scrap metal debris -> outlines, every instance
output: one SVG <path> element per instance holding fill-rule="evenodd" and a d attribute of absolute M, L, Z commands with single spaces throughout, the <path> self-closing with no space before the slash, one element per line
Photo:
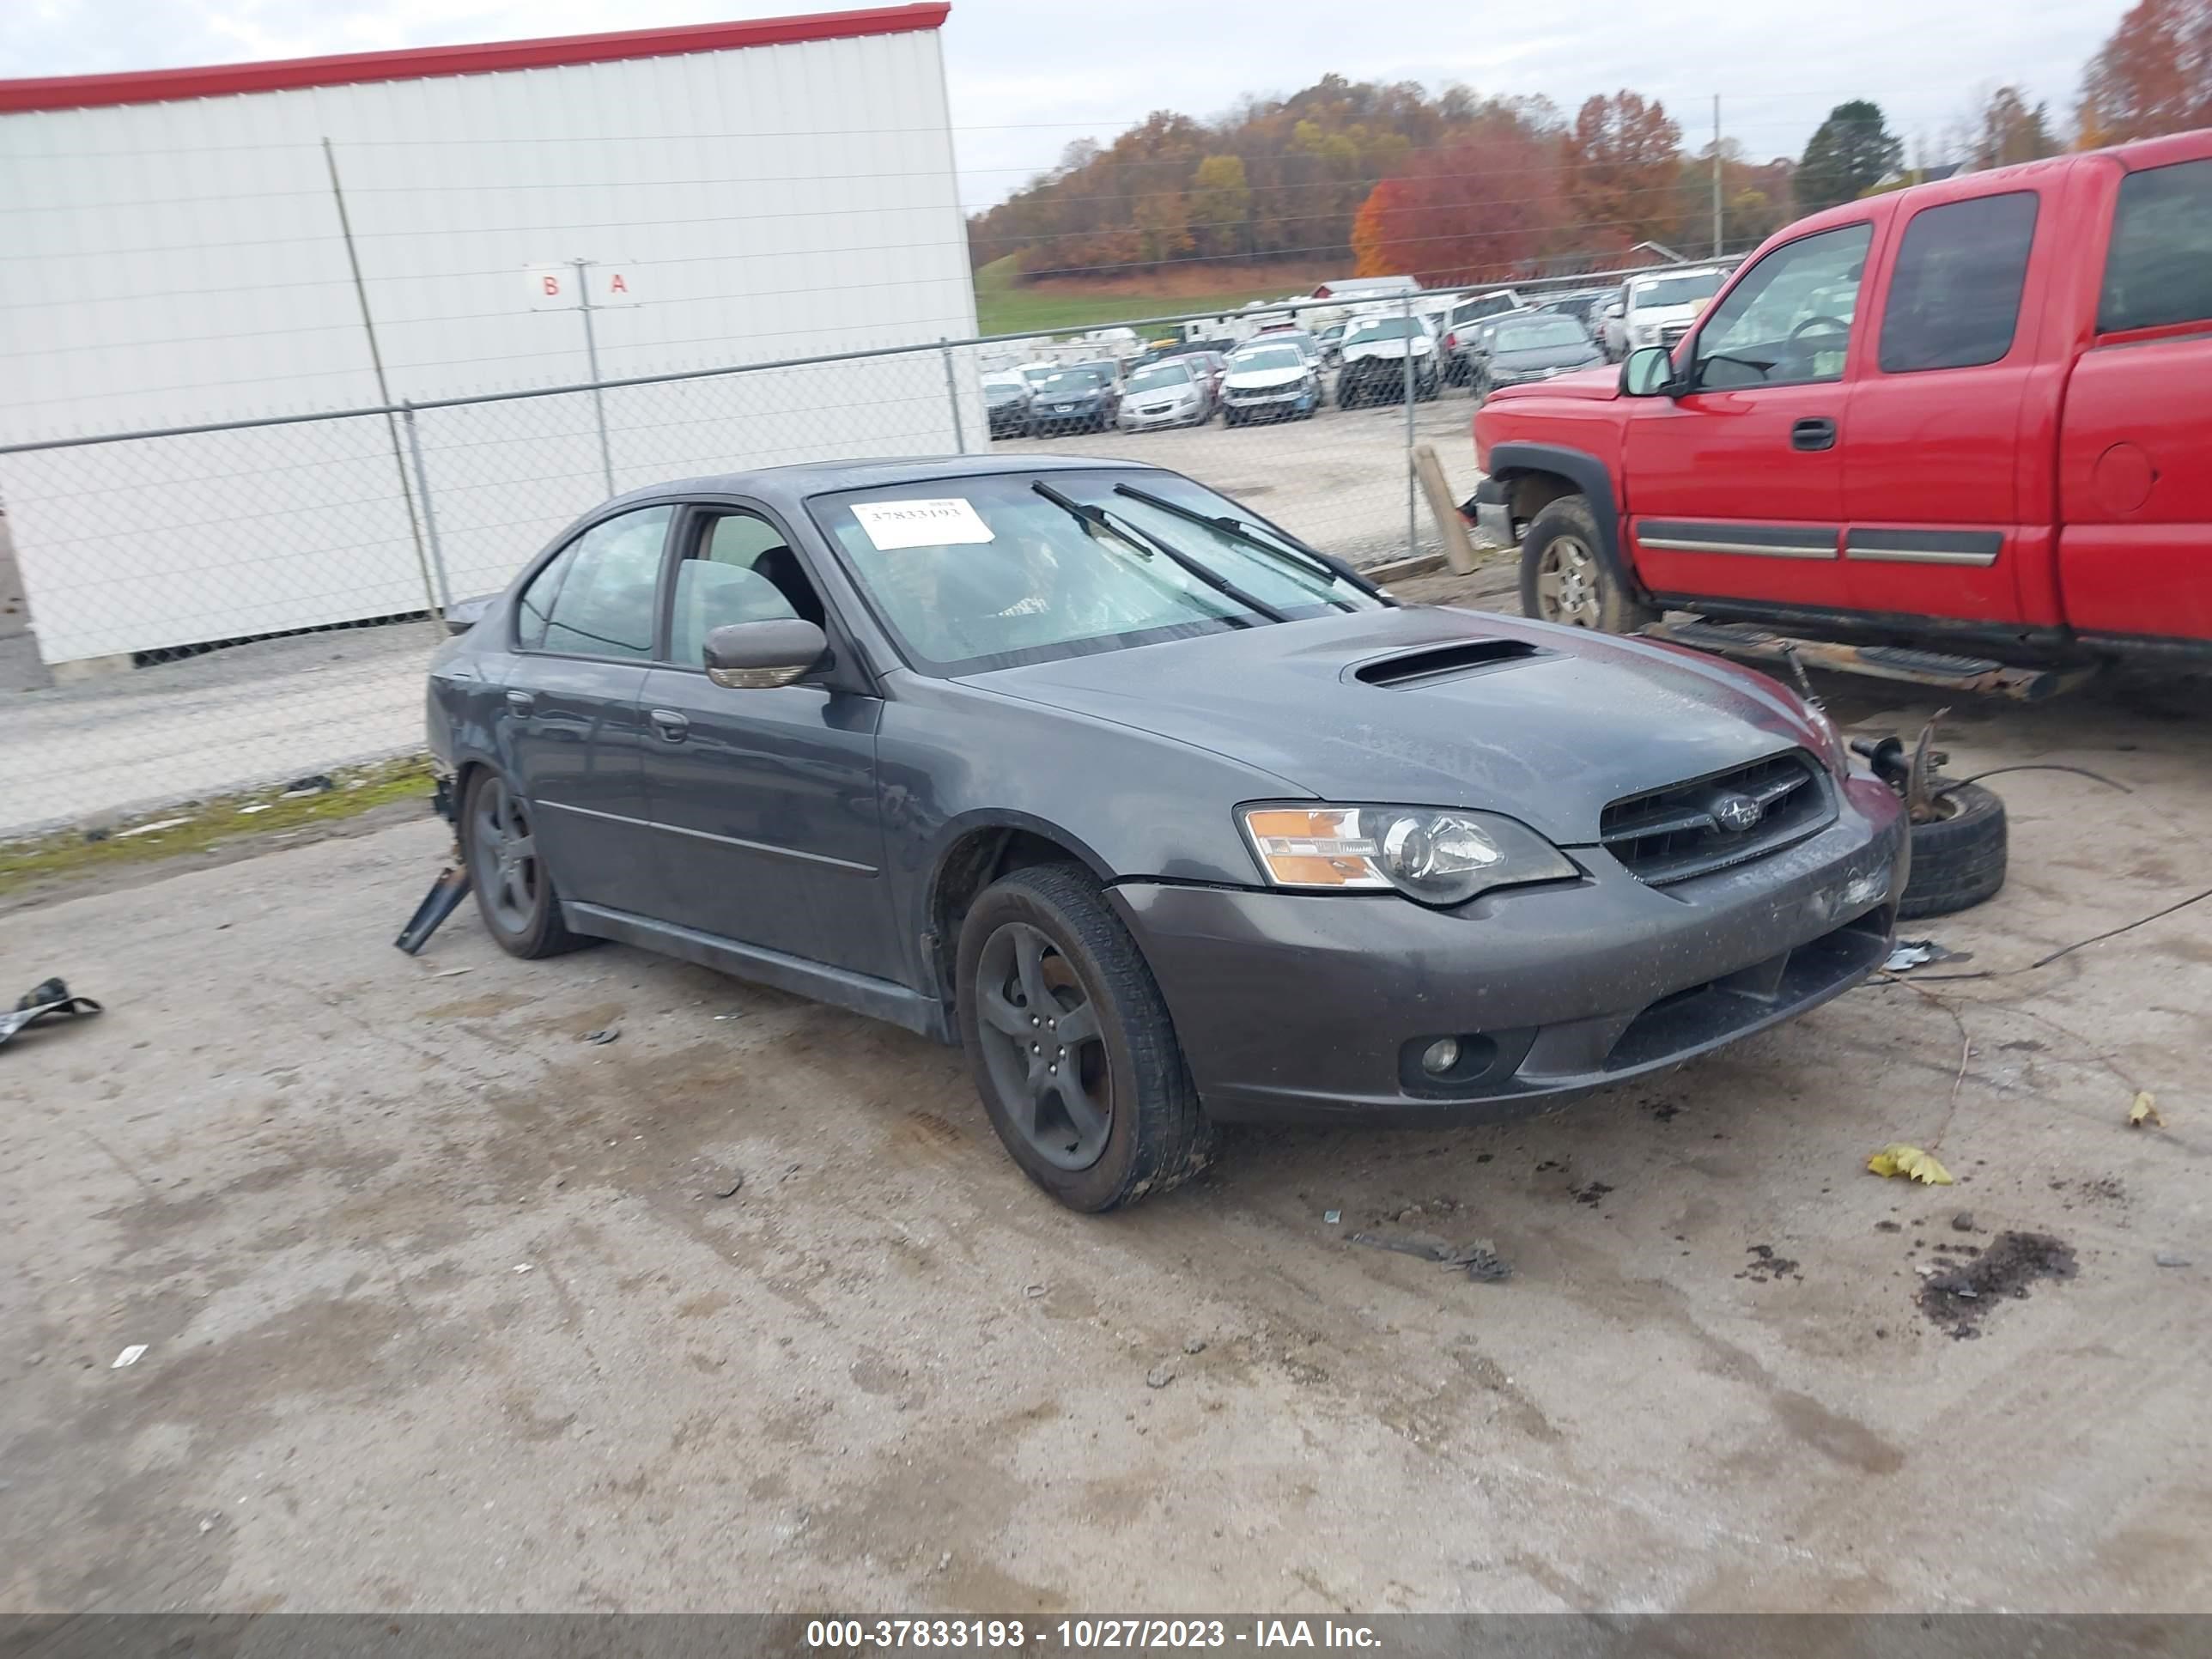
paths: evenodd
<path fill-rule="evenodd" d="M 1972 960 L 1972 952 L 1954 952 L 1931 939 L 1900 939 L 1895 941 L 1893 951 L 1883 964 L 1882 971 L 1893 974 L 1903 974 L 1917 967 L 1934 963 Z"/>
<path fill-rule="evenodd" d="M 2162 1128 L 2166 1127 L 2164 1119 L 2156 1108 L 2154 1095 L 2148 1091 L 2140 1091 L 2136 1095 L 2128 1116 L 2130 1127 L 2140 1128 L 2147 1122 L 2156 1127 Z"/>
<path fill-rule="evenodd" d="M 1488 1240 L 1478 1240 L 1457 1246 L 1435 1235 L 1418 1231 L 1361 1231 L 1349 1236 L 1352 1243 L 1409 1255 L 1449 1267 L 1464 1268 L 1471 1279 L 1495 1283 L 1510 1277 L 1512 1270 Z"/>
<path fill-rule="evenodd" d="M 457 908 L 470 890 L 470 875 L 456 848 L 453 862 L 444 868 L 394 943 L 397 948 L 410 955 L 418 955 L 437 928 Z"/>
<path fill-rule="evenodd" d="M 102 1005 L 88 998 L 71 994 L 64 981 L 57 977 L 43 981 L 24 995 L 9 1012 L 0 1012 L 0 1044 L 3 1044 L 25 1028 L 46 1020 L 101 1013 Z"/>
<path fill-rule="evenodd" d="M 617 1024 L 585 1033 L 581 1040 L 592 1044 L 603 1046 L 617 1041 L 621 1035 L 621 1029 Z"/>
<path fill-rule="evenodd" d="M 135 1364 L 148 1350 L 147 1344 L 135 1344 L 125 1347 L 111 1364 L 111 1369 L 123 1369 Z"/>

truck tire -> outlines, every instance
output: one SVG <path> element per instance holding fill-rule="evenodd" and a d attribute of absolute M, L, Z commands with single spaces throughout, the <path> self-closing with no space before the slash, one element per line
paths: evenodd
<path fill-rule="evenodd" d="M 1939 799 L 1948 815 L 1911 826 L 1911 862 L 1909 880 L 1898 906 L 1901 920 L 1946 915 L 1967 908 L 1996 896 L 2005 882 L 2008 855 L 2008 826 L 2002 800 L 1992 791 L 1974 783 L 1948 787 Z"/>
<path fill-rule="evenodd" d="M 1600 556 L 1601 541 L 1595 516 L 1585 497 L 1572 494 L 1555 500 L 1537 512 L 1523 536 L 1520 586 L 1523 614 L 1540 620 L 1621 635 L 1632 634 L 1658 618 L 1659 611 L 1620 588 Z"/>

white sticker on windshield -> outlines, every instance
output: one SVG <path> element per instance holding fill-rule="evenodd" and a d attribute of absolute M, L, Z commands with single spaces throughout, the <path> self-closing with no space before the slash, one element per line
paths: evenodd
<path fill-rule="evenodd" d="M 881 551 L 919 547 L 991 543 L 994 538 L 993 531 L 964 497 L 853 504 L 851 511 L 874 546 Z"/>

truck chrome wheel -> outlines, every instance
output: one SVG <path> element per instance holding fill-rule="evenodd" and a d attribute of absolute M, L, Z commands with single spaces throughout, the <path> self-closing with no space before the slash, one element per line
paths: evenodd
<path fill-rule="evenodd" d="M 1596 561 L 1585 544 L 1577 537 L 1564 534 L 1555 537 L 1543 550 L 1536 572 L 1536 587 L 1542 620 L 1592 629 L 1601 626 L 1599 587 L 1601 574 Z"/>

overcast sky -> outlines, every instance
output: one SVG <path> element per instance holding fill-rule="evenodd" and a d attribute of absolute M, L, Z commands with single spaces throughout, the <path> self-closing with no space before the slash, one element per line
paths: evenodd
<path fill-rule="evenodd" d="M 1706 140 L 1714 93 L 1723 95 L 1723 128 L 1755 159 L 1796 154 L 1829 106 L 1854 96 L 1875 99 L 1900 137 L 1938 150 L 1984 88 L 2010 81 L 2045 101 L 2069 137 L 2081 66 L 2120 18 L 2125 0 L 1856 0 L 1847 5 L 1778 4 L 1770 0 L 1546 0 L 1477 6 L 1466 0 L 1404 0 L 1364 8 L 1334 0 L 956 0 L 945 42 L 965 201 L 983 206 L 1051 164 L 1072 139 L 1107 137 L 1157 108 L 1212 118 L 1244 93 L 1286 94 L 1333 70 L 1352 79 L 1462 81 L 1484 94 L 1546 95 L 1569 112 L 1589 94 L 1628 87 L 1663 100 L 1694 146 Z M 648 27 L 809 10 L 805 0 L 0 0 L 0 78 L 107 71 Z"/>

